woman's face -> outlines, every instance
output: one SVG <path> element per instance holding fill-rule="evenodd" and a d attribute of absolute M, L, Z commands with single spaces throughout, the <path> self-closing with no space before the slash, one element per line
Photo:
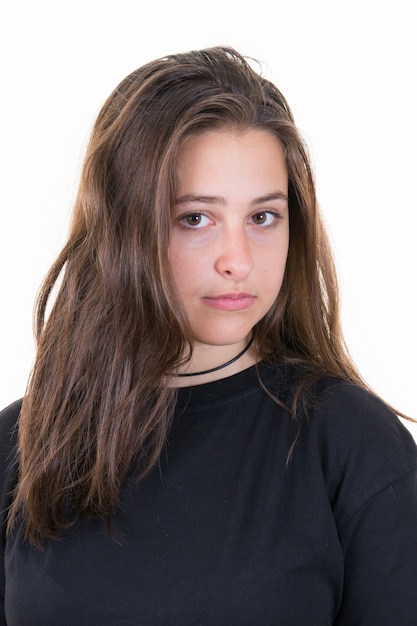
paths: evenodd
<path fill-rule="evenodd" d="M 277 298 L 283 279 L 289 243 L 288 195 L 288 175 L 282 147 L 276 137 L 264 130 L 250 129 L 242 133 L 226 130 L 211 131 L 187 138 L 179 152 L 178 163 L 178 192 L 169 250 L 169 258 L 174 282 L 187 314 L 196 343 L 214 346 L 225 346 L 244 343 L 257 322 L 263 318 Z"/>

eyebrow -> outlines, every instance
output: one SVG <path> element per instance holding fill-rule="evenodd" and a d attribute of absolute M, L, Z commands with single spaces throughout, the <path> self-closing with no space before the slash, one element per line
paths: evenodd
<path fill-rule="evenodd" d="M 176 205 L 188 203 L 217 204 L 225 204 L 224 198 L 217 196 L 210 196 L 194 194 L 186 194 L 179 197 L 176 201 Z M 280 191 L 276 191 L 254 199 L 250 204 L 253 206 L 276 200 L 280 200 L 287 203 L 288 199 L 287 195 Z"/>

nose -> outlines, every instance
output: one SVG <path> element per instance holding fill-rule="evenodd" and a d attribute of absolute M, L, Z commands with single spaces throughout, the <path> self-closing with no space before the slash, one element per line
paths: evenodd
<path fill-rule="evenodd" d="M 226 278 L 239 282 L 245 279 L 254 267 L 254 262 L 250 243 L 247 234 L 242 230 L 232 232 L 226 231 L 220 241 L 220 248 L 216 260 L 215 266 L 217 272 Z"/>

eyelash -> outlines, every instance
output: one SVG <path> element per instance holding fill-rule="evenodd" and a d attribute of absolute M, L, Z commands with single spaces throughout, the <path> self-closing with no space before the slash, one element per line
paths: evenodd
<path fill-rule="evenodd" d="M 204 228 L 207 224 L 202 225 L 198 222 L 194 224 L 187 223 L 187 220 L 191 218 L 196 218 L 200 221 L 202 217 L 210 220 L 204 213 L 197 211 L 183 215 L 178 218 L 178 222 L 185 228 L 193 230 L 197 230 L 201 228 Z M 271 223 L 264 224 L 264 222 L 260 223 L 252 222 L 254 226 L 259 226 L 265 228 L 270 228 L 274 226 L 278 220 L 282 219 L 283 216 L 277 211 L 267 210 L 263 210 L 265 211 L 260 211 L 253 214 L 250 219 L 261 216 L 271 216 L 272 220 Z"/>

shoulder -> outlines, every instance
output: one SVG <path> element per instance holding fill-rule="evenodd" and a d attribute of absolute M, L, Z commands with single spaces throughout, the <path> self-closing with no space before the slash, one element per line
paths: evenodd
<path fill-rule="evenodd" d="M 323 379 L 315 393 L 310 414 L 310 421 L 307 438 L 311 446 L 319 457 L 331 501 L 333 501 L 336 513 L 342 522 L 355 513 L 359 508 L 376 495 L 417 468 L 417 446 L 411 434 L 393 411 L 379 398 L 367 390 L 355 384 L 328 379 Z"/>
<path fill-rule="evenodd" d="M 15 438 L 15 432 L 18 418 L 20 414 L 22 404 L 22 400 L 18 400 L 0 411 L 0 449 L 9 446 Z"/>
<path fill-rule="evenodd" d="M 388 448 L 395 454 L 416 460 L 416 446 L 412 436 L 394 412 L 384 401 L 368 390 L 358 385 L 329 378 L 321 381 L 312 406 L 312 420 L 314 424 L 313 428 L 317 428 L 323 440 L 342 441 L 345 448 L 353 446 Z"/>
<path fill-rule="evenodd" d="M 17 433 L 17 422 L 20 414 L 22 401 L 18 400 L 4 409 L 0 413 L 0 498 L 4 497 L 4 481 L 9 479 L 15 465 L 16 457 Z"/>
<path fill-rule="evenodd" d="M 21 406 L 21 399 L 8 406 L 0 412 L 0 545 L 4 544 L 5 521 L 6 513 L 11 501 L 11 493 L 14 486 L 17 468 L 17 421 L 20 414 Z"/>

